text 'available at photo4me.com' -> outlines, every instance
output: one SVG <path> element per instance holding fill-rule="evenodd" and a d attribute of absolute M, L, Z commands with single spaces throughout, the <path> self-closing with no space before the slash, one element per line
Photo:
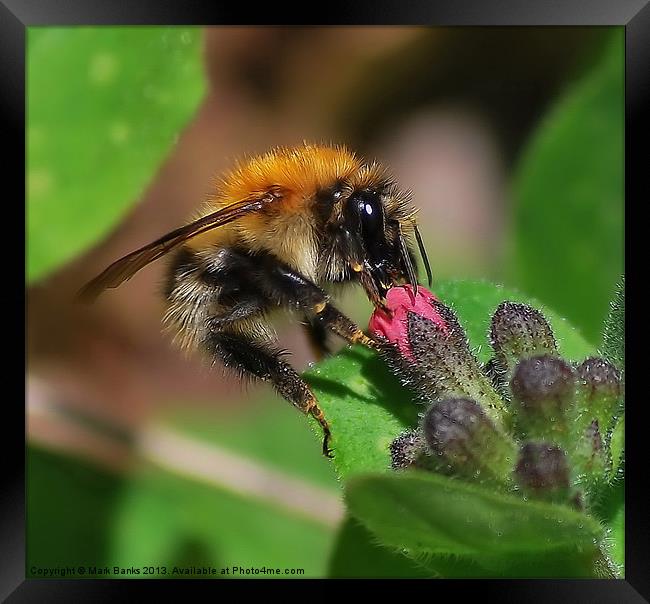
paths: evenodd
<path fill-rule="evenodd" d="M 32 578 L 60 578 L 71 577 L 82 578 L 141 576 L 162 577 L 166 576 L 179 578 L 184 577 L 215 577 L 228 576 L 232 577 L 257 576 L 298 576 L 305 575 L 305 568 L 282 568 L 265 566 L 257 567 L 235 565 L 222 567 L 206 566 L 162 566 L 158 565 L 132 566 L 115 566 L 79 565 L 77 566 L 55 567 L 40 567 L 34 566 L 29 569 Z"/>

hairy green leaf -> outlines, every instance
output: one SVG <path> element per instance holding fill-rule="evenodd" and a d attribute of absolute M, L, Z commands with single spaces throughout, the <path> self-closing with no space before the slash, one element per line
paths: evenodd
<path fill-rule="evenodd" d="M 610 448 L 612 464 L 612 471 L 615 476 L 622 472 L 622 467 L 624 460 L 625 434 L 625 415 L 623 414 L 618 420 L 612 432 L 610 443 Z"/>
<path fill-rule="evenodd" d="M 431 576 L 431 573 L 411 559 L 405 556 L 394 549 L 387 548 L 378 543 L 376 538 L 355 519 L 347 517 L 341 526 L 329 565 L 329 576 L 335 578 L 421 578 Z"/>
<path fill-rule="evenodd" d="M 566 506 L 524 500 L 520 497 L 499 493 L 449 477 L 418 471 L 405 471 L 391 474 L 358 476 L 351 478 L 346 484 L 346 500 L 352 514 L 387 545 L 406 548 L 413 554 L 442 554 L 466 556 L 510 556 L 514 554 L 550 553 L 568 548 L 596 555 L 595 541 L 601 538 L 603 532 L 600 524 L 591 518 Z"/>
<path fill-rule="evenodd" d="M 619 574 L 624 578 L 625 552 L 625 508 L 622 503 L 617 509 L 609 524 L 610 528 L 606 541 L 607 551 L 612 560 L 619 570 Z"/>
<path fill-rule="evenodd" d="M 618 282 L 614 298 L 610 304 L 610 311 L 605 323 L 605 327 L 603 335 L 603 352 L 605 356 L 621 370 L 624 371 L 625 365 L 625 279 L 623 275 Z"/>

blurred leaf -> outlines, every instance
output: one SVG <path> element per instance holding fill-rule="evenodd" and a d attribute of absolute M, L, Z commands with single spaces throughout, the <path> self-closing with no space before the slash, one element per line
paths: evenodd
<path fill-rule="evenodd" d="M 268 466 L 338 492 L 340 488 L 331 464 L 322 454 L 321 449 L 306 428 L 306 418 L 282 398 L 270 394 L 262 400 L 242 406 L 235 411 L 225 412 L 209 403 L 210 407 L 198 410 L 195 406 L 174 405 L 172 413 L 165 418 L 165 422 L 186 435 L 198 440 L 226 448 L 230 451 L 241 454 L 248 459 L 258 460 Z"/>
<path fill-rule="evenodd" d="M 599 64 L 581 81 L 576 84 L 543 122 L 524 155 L 514 184 L 515 214 L 515 284 L 565 315 L 590 341 L 597 343 L 612 294 L 612 285 L 623 271 L 623 197 L 624 41 L 622 28 L 617 28 Z"/>
<path fill-rule="evenodd" d="M 154 27 L 77 27 L 73 28 L 29 28 L 28 33 L 27 230 L 27 277 L 30 282 L 43 276 L 86 249 L 108 233 L 139 197 L 175 141 L 180 131 L 196 109 L 205 91 L 200 57 L 201 33 L 198 28 Z"/>
<path fill-rule="evenodd" d="M 610 311 L 605 323 L 605 327 L 603 335 L 603 352 L 606 358 L 616 365 L 620 369 L 624 372 L 625 364 L 625 280 L 623 275 L 618 282 L 615 295 L 610 305 Z"/>
<path fill-rule="evenodd" d="M 30 445 L 26 452 L 26 565 L 28 577 L 32 566 L 47 567 L 76 566 L 80 564 L 94 564 L 102 566 L 111 562 L 111 528 L 113 524 L 115 509 L 121 497 L 124 486 L 123 477 L 97 469 L 91 465 L 45 451 Z"/>
<path fill-rule="evenodd" d="M 150 467 L 139 473 L 126 489 L 116 513 L 116 523 L 113 529 L 113 557 L 118 560 L 133 560 L 135 564 L 150 564 L 153 559 L 168 564 L 189 564 L 186 557 L 189 548 L 195 561 L 202 565 L 282 568 L 301 568 L 305 570 L 303 577 L 323 577 L 326 572 L 326 563 L 335 532 L 330 528 L 264 501 L 245 497 L 214 486 L 209 486 Z M 264 575 L 252 575 L 245 578 L 265 578 Z M 191 548 L 187 547 L 188 542 L 195 545 Z"/>
<path fill-rule="evenodd" d="M 357 472 L 386 471 L 390 466 L 389 444 L 400 432 L 417 424 L 420 407 L 414 403 L 409 393 L 388 370 L 376 355 L 359 347 L 354 347 L 320 363 L 303 375 L 313 388 L 333 431 L 334 463 L 338 474 L 344 479 Z M 570 360 L 581 361 L 595 350 L 563 319 L 534 300 L 515 291 L 485 282 L 442 281 L 436 284 L 436 293 L 444 303 L 453 307 L 467 332 L 469 340 L 481 361 L 487 361 L 491 355 L 491 349 L 486 340 L 492 314 L 500 303 L 505 300 L 529 303 L 542 311 L 552 326 L 562 355 Z M 315 433 L 321 438 L 320 428 L 312 422 Z"/>
<path fill-rule="evenodd" d="M 325 576 L 327 560 L 334 536 L 332 529 L 260 500 L 251 499 L 168 472 L 151 465 L 144 465 L 128 476 L 118 476 L 83 461 L 52 453 L 31 446 L 27 453 L 27 570 L 30 577 L 32 567 L 123 566 L 189 566 L 240 567 L 305 568 L 304 578 Z"/>
<path fill-rule="evenodd" d="M 425 554 L 453 555 L 474 557 L 480 562 L 485 558 L 494 567 L 498 567 L 501 560 L 505 569 L 515 557 L 546 554 L 551 558 L 560 551 L 572 551 L 584 560 L 583 574 L 588 575 L 597 551 L 593 543 L 602 537 L 602 527 L 595 520 L 566 506 L 523 500 L 519 497 L 498 493 L 448 477 L 419 471 L 406 471 L 391 474 L 356 476 L 348 481 L 346 487 L 346 499 L 351 513 L 387 545 L 406 548 L 412 555 Z"/>

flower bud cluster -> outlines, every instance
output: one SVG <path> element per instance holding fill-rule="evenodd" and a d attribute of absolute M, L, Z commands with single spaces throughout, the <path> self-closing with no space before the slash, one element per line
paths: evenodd
<path fill-rule="evenodd" d="M 610 436 L 622 403 L 621 377 L 617 368 L 603 358 L 592 357 L 577 365 L 560 358 L 551 326 L 540 312 L 527 305 L 510 302 L 501 303 L 492 317 L 489 335 L 493 356 L 489 363 L 482 365 L 470 349 L 466 335 L 454 312 L 423 287 L 414 292 L 405 286 L 389 290 L 386 311 L 374 311 L 369 329 L 382 344 L 382 353 L 389 366 L 425 407 L 419 426 L 398 436 L 390 445 L 393 469 L 417 468 L 489 483 L 500 489 L 517 490 L 527 497 L 582 506 L 584 492 L 588 501 L 593 487 L 607 480 L 612 471 L 608 448 Z"/>

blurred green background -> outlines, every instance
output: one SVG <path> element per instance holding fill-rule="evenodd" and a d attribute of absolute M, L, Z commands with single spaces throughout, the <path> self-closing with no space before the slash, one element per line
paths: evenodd
<path fill-rule="evenodd" d="M 115 259 L 187 221 L 209 190 L 212 179 L 241 155 L 308 140 L 340 143 L 389 165 L 398 181 L 413 191 L 435 278 L 479 278 L 502 283 L 537 299 L 576 326 L 590 345 L 601 347 L 602 324 L 623 266 L 623 113 L 624 41 L 622 28 L 131 28 L 31 28 L 28 33 L 27 308 L 28 330 L 27 573 L 44 566 L 186 566 L 303 568 L 308 577 L 346 574 L 340 550 L 353 551 L 336 478 L 301 416 L 262 386 L 243 387 L 231 375 L 179 354 L 160 332 L 163 263 L 154 264 L 89 308 L 73 304 L 76 289 Z M 277 325 L 282 345 L 293 351 L 293 363 L 303 371 L 313 359 L 298 327 L 280 319 Z M 340 307 L 365 326 L 371 307 L 358 291 L 342 295 Z M 387 568 L 379 555 L 365 574 L 399 574 L 400 569 Z"/>

